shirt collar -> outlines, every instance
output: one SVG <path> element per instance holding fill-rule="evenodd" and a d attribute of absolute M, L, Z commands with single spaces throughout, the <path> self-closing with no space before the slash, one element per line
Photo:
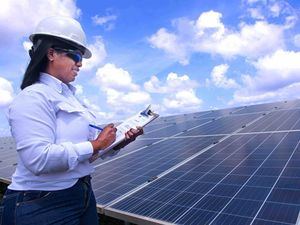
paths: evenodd
<path fill-rule="evenodd" d="M 75 95 L 76 89 L 77 88 L 70 84 L 66 84 L 61 81 L 55 77 L 47 73 L 41 72 L 40 75 L 39 81 L 51 87 L 57 91 L 57 92 L 61 93 L 65 90 L 70 90 Z"/>

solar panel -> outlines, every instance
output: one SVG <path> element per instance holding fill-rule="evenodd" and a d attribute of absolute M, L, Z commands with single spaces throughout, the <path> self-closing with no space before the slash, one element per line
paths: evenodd
<path fill-rule="evenodd" d="M 170 137 L 174 135 L 178 135 L 178 134 L 187 130 L 195 127 L 204 125 L 212 121 L 212 119 L 208 118 L 202 118 L 204 119 L 191 120 L 174 123 L 170 125 L 169 123 L 167 126 L 161 126 L 161 128 L 150 131 L 149 132 L 147 127 L 145 127 L 145 136 L 144 134 L 143 138 L 163 138 Z"/>
<path fill-rule="evenodd" d="M 281 204 L 281 207 L 290 207 L 294 211 L 281 218 L 271 218 L 273 222 L 295 223 L 300 209 L 300 189 L 286 188 L 281 188 L 277 184 L 281 183 L 290 178 L 288 171 L 295 170 L 288 163 L 299 154 L 299 131 L 294 133 L 239 135 L 226 139 L 221 145 L 217 145 L 208 151 L 191 160 L 188 164 L 192 165 L 183 170 L 183 174 L 174 179 L 167 175 L 152 183 L 121 201 L 110 206 L 112 208 L 168 222 L 183 224 L 199 224 L 198 215 L 206 215 L 201 218 L 203 224 L 210 223 L 220 224 L 223 220 L 228 224 L 249 224 L 253 221 L 264 220 L 270 220 L 265 210 L 268 206 Z M 194 179 L 185 179 L 186 175 L 194 172 Z M 275 159 L 279 154 L 284 163 L 278 163 Z M 290 148 L 286 151 L 287 143 Z M 256 165 L 250 162 L 257 161 Z M 261 155 L 257 160 L 256 155 Z M 178 171 L 182 171 L 179 166 Z"/>
<path fill-rule="evenodd" d="M 120 219 L 139 224 L 274 224 L 296 224 L 300 208 L 300 152 L 299 148 L 300 132 L 300 100 L 295 100 L 218 110 L 214 110 L 159 118 L 144 129 L 145 134 L 119 152 L 115 157 L 98 160 L 93 163 L 95 170 L 92 181 L 99 212 Z M 16 166 L 16 158 L 15 145 L 12 138 L 0 138 L 0 180 L 8 182 Z"/>
<path fill-rule="evenodd" d="M 16 149 L 14 140 L 10 137 L 0 137 L 0 181 L 5 182 L 3 183 L 8 183 L 11 178 L 11 176 L 13 173 L 16 167 L 17 163 L 16 151 L 14 150 Z"/>
<path fill-rule="evenodd" d="M 241 131 L 239 132 L 255 132 L 272 131 L 285 130 L 285 131 L 293 129 L 295 130 L 299 130 L 300 128 L 300 109 L 292 109 L 290 110 L 283 110 L 272 112 L 268 114 L 266 114 L 264 118 L 261 120 L 257 121 Z"/>
<path fill-rule="evenodd" d="M 159 138 L 156 138 L 158 139 L 138 139 L 133 142 L 129 145 L 123 148 L 121 152 L 120 150 L 117 156 L 119 157 L 125 155 L 130 154 L 135 151 L 138 151 L 151 145 L 163 139 Z M 93 165 L 97 167 L 100 165 L 107 163 L 107 161 L 109 161 L 112 159 L 109 157 L 106 158 L 101 160 L 94 161 L 93 164 Z"/>
<path fill-rule="evenodd" d="M 104 205 L 125 194 L 132 189 L 137 188 L 138 186 L 156 179 L 160 174 L 209 146 L 215 142 L 222 138 L 222 136 L 215 137 L 211 137 L 176 139 L 170 139 L 158 141 L 159 142 L 138 151 L 134 151 L 132 154 L 128 154 L 112 160 L 108 163 L 97 166 L 93 179 L 93 185 L 95 194 L 97 197 L 97 203 Z M 184 147 L 188 147 L 188 150 L 182 151 Z"/>
<path fill-rule="evenodd" d="M 299 100 L 296 100 L 292 101 L 288 101 L 272 103 L 262 104 L 257 105 L 245 106 L 243 109 L 236 112 L 233 113 L 235 114 L 261 112 L 271 111 L 279 109 L 287 109 L 300 107 L 300 103 Z"/>
<path fill-rule="evenodd" d="M 189 136 L 202 135 L 223 134 L 230 134 L 241 128 L 247 124 L 261 117 L 262 114 L 258 113 L 256 114 L 251 114 L 235 115 L 218 118 L 211 120 L 211 122 L 203 125 L 196 126 L 183 134 L 178 134 L 181 136 Z"/>

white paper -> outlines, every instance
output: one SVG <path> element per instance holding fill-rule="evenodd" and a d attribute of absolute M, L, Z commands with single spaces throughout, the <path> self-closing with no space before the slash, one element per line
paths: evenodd
<path fill-rule="evenodd" d="M 131 117 L 127 119 L 117 126 L 116 139 L 109 147 L 103 150 L 99 151 L 99 154 L 92 157 L 93 158 L 89 161 L 93 161 L 95 160 L 99 157 L 103 156 L 111 151 L 114 151 L 113 148 L 124 140 L 125 140 L 125 133 L 131 129 L 132 128 L 136 129 L 138 127 L 143 127 L 158 117 L 159 115 L 155 113 L 151 110 L 151 106 L 149 105 L 146 109 Z"/>

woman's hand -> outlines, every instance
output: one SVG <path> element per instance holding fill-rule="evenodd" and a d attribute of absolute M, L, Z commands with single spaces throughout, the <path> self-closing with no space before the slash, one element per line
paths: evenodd
<path fill-rule="evenodd" d="M 131 128 L 130 130 L 125 133 L 125 140 L 113 148 L 114 150 L 118 150 L 124 147 L 136 139 L 137 136 L 138 138 L 138 136 L 143 134 L 144 132 L 143 133 L 143 128 L 141 127 L 137 127 L 137 129 L 135 129 Z"/>
<path fill-rule="evenodd" d="M 91 141 L 93 148 L 94 151 L 93 154 L 97 154 L 99 151 L 108 147 L 115 141 L 116 137 L 116 133 L 117 129 L 114 126 L 114 124 L 110 124 L 106 126 L 105 126 L 101 132 L 95 140 Z"/>

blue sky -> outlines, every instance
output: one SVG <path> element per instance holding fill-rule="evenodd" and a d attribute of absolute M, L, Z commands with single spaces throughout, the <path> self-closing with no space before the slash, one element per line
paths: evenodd
<path fill-rule="evenodd" d="M 228 1 L 214 0 L 171 0 L 111 1 L 58 0 L 46 1 L 22 0 L 6 0 L 2 5 L 0 12 L 0 48 L 2 53 L 0 57 L 0 134 L 5 133 L 8 127 L 5 115 L 6 110 L 12 100 L 20 91 L 19 86 L 29 58 L 27 51 L 30 46 L 28 38 L 35 26 L 42 18 L 56 14 L 71 16 L 81 23 L 86 33 L 89 46 L 92 50 L 93 58 L 84 61 L 79 76 L 74 84 L 78 87 L 77 96 L 99 113 L 99 123 L 121 120 L 150 104 L 160 115 L 180 114 L 184 113 L 274 101 L 299 98 L 300 75 L 300 1 L 262 0 L 236 0 Z"/>

